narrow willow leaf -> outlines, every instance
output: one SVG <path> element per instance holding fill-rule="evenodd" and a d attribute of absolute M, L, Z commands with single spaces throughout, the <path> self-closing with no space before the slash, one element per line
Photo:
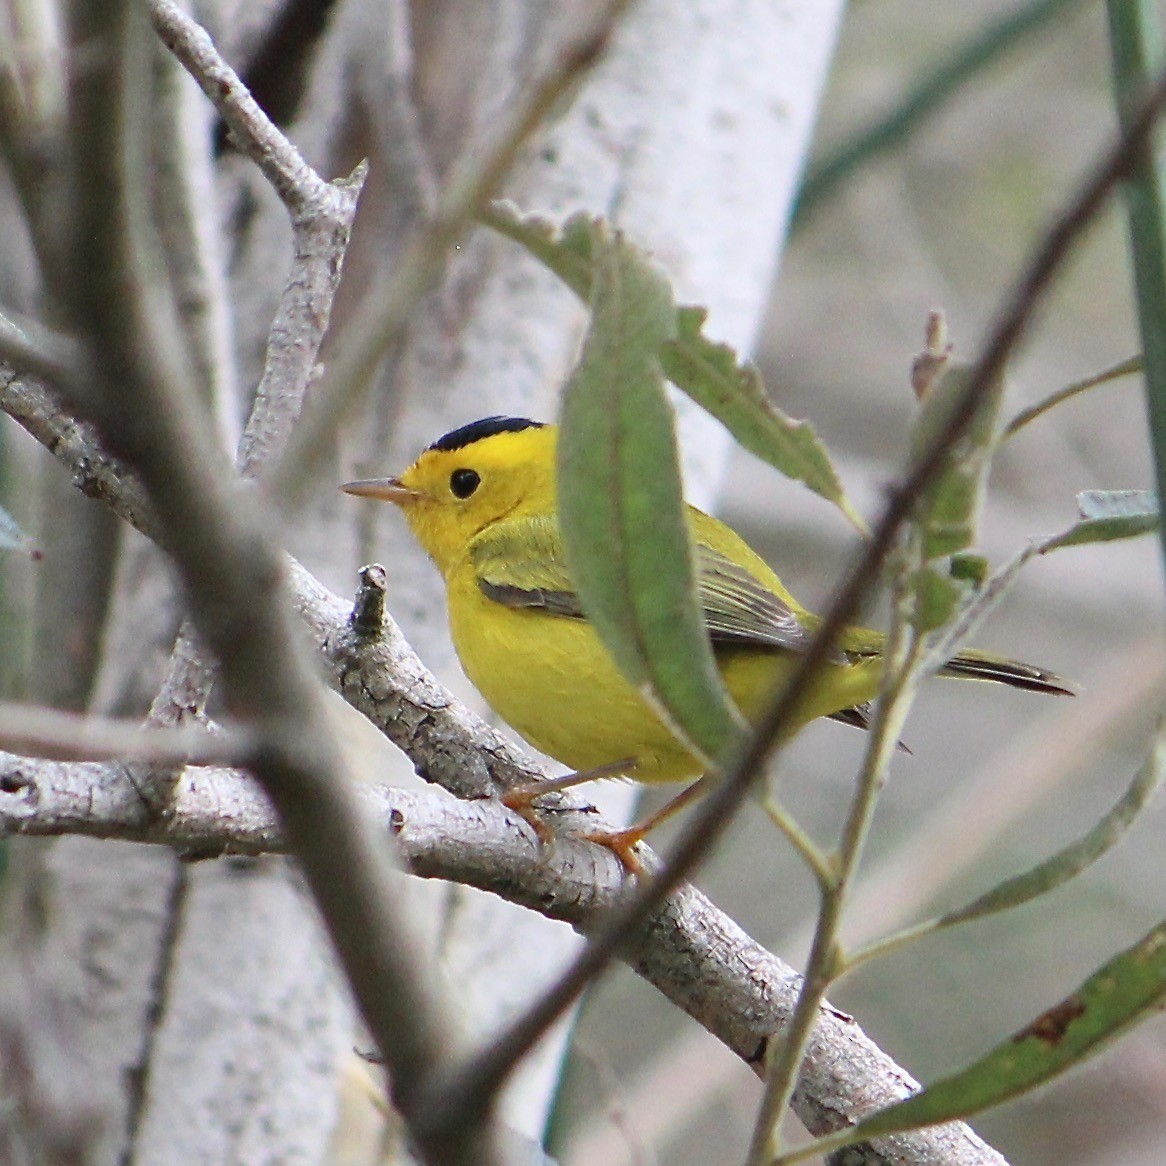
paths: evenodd
<path fill-rule="evenodd" d="M 951 621 L 968 591 L 968 585 L 934 566 L 926 565 L 914 575 L 914 602 L 911 621 L 917 632 L 926 633 L 942 627 Z"/>
<path fill-rule="evenodd" d="M 583 301 L 591 299 L 594 270 L 592 259 L 592 227 L 603 221 L 579 212 L 570 216 L 560 228 L 544 217 L 534 214 L 525 214 L 510 200 L 496 200 L 480 212 L 481 221 L 523 247 L 555 274 Z"/>
<path fill-rule="evenodd" d="M 665 373 L 679 388 L 725 425 L 744 448 L 837 506 L 860 532 L 867 533 L 865 522 L 849 500 L 823 443 L 809 424 L 789 417 L 769 400 L 758 369 L 750 362 L 740 362 L 732 348 L 709 340 L 702 331 L 707 314 L 704 308 L 688 306 L 679 310 L 677 339 L 664 344 L 662 356 Z"/>
<path fill-rule="evenodd" d="M 1082 520 L 1061 534 L 1044 540 L 1039 547 L 1041 553 L 1065 547 L 1136 537 L 1157 530 L 1159 520 L 1157 497 L 1150 491 L 1129 490 L 1125 491 L 1088 491 L 1078 494 L 1077 501 Z"/>
<path fill-rule="evenodd" d="M 640 251 L 597 224 L 593 241 L 595 270 L 591 324 L 565 394 L 559 450 L 559 503 L 563 537 L 571 574 L 588 615 L 625 675 L 653 701 L 686 742 L 708 763 L 722 758 L 743 739 L 745 727 L 720 679 L 696 599 L 693 562 L 681 490 L 672 414 L 659 361 L 660 345 L 674 328 L 675 312 L 668 281 Z"/>
<path fill-rule="evenodd" d="M 1051 394 L 1040 402 L 1023 410 L 1014 417 L 1003 430 L 1002 438 L 1008 438 L 1033 421 L 1058 405 L 1088 390 L 1128 375 L 1142 371 L 1144 366 L 1143 358 L 1138 355 L 1127 359 L 1095 375 L 1071 384 Z"/>
<path fill-rule="evenodd" d="M 725 425 L 742 446 L 790 478 L 797 480 L 840 508 L 855 527 L 865 534 L 867 526 L 848 498 L 824 445 L 808 423 L 788 417 L 768 399 L 758 370 L 750 363 L 740 361 L 731 347 L 712 341 L 702 333 L 707 313 L 702 307 L 673 307 L 674 321 L 670 335 L 662 339 L 660 356 L 665 374 L 684 392 Z M 526 248 L 583 299 L 590 298 L 594 275 L 591 228 L 601 226 L 602 220 L 574 214 L 558 229 L 543 217 L 522 214 L 511 202 L 494 202 L 481 215 L 482 221 Z"/>
<path fill-rule="evenodd" d="M 779 1161 L 788 1162 L 807 1156 L 828 1153 L 849 1144 L 968 1117 L 1031 1090 L 1088 1058 L 1121 1032 L 1162 1007 L 1166 997 L 1166 921 L 1133 946 L 1112 959 L 1071 994 L 973 1064 L 844 1131 L 819 1140 Z"/>
<path fill-rule="evenodd" d="M 1082 519 L 1090 519 L 1139 516 L 1157 519 L 1159 515 L 1159 506 L 1156 492 L 1148 490 L 1092 490 L 1080 492 L 1077 496 L 1078 511 Z"/>
<path fill-rule="evenodd" d="M 1052 890 L 1079 874 L 1120 841 L 1166 776 L 1166 722 L 1160 722 L 1151 752 L 1122 796 L 1102 819 L 1082 837 L 1026 872 L 1005 881 L 967 905 L 944 915 L 936 921 L 936 929 L 984 916 L 1017 906 Z"/>
<path fill-rule="evenodd" d="M 952 449 L 937 480 L 920 498 L 916 512 L 923 541 L 923 557 L 929 561 L 965 550 L 974 542 L 986 487 L 987 476 L 996 440 L 996 424 L 1002 392 L 1002 381 L 982 396 L 978 409 L 962 439 Z M 972 366 L 953 364 L 947 367 L 924 398 L 911 438 L 912 451 L 917 458 L 946 427 L 956 405 L 964 395 L 972 373 Z"/>

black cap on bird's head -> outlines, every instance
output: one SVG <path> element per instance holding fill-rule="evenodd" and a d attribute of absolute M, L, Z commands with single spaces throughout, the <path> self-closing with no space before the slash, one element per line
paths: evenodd
<path fill-rule="evenodd" d="M 428 449 L 437 451 L 450 452 L 463 448 L 486 437 L 505 432 L 519 432 L 532 428 L 542 428 L 544 423 L 525 418 L 494 415 L 464 425 L 447 433 L 430 445 Z"/>
<path fill-rule="evenodd" d="M 419 541 L 444 570 L 459 554 L 464 555 L 471 539 L 487 525 L 511 515 L 553 513 L 555 501 L 555 451 L 556 427 L 529 419 L 496 415 L 471 422 L 447 433 L 424 450 L 414 463 L 398 476 L 347 482 L 341 489 L 352 495 L 386 501 L 401 507 Z"/>
<path fill-rule="evenodd" d="M 527 418 L 493 415 L 466 424 L 447 433 L 428 446 L 421 456 L 421 462 L 430 454 L 448 454 L 463 450 L 484 439 L 506 433 L 520 433 L 527 430 L 548 428 L 544 423 Z M 399 478 L 376 478 L 345 483 L 341 488 L 349 494 L 394 502 L 399 505 L 406 505 L 420 497 L 418 493 Z"/>

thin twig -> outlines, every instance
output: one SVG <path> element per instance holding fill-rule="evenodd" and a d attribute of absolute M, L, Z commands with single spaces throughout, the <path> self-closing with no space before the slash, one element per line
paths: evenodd
<path fill-rule="evenodd" d="M 74 343 L 36 321 L 23 318 L 11 310 L 0 310 L 0 360 L 6 361 L 21 371 L 53 381 L 71 377 L 76 369 L 80 354 Z"/>
<path fill-rule="evenodd" d="M 1009 422 L 1001 434 L 1001 440 L 1010 438 L 1030 423 L 1062 403 L 1088 390 L 1124 376 L 1135 374 L 1143 370 L 1143 358 L 1139 355 L 1122 361 L 1101 372 L 1068 385 L 1017 413 Z"/>
<path fill-rule="evenodd" d="M 149 0 L 150 18 L 160 39 L 198 82 L 221 116 L 238 148 L 258 166 L 295 218 L 302 210 L 310 211 L 327 197 L 324 180 L 309 166 L 291 143 L 270 120 L 252 97 L 238 76 L 217 52 L 208 33 L 172 0 Z"/>
<path fill-rule="evenodd" d="M 810 1039 L 829 988 L 844 966 L 839 941 L 845 903 L 868 836 L 877 798 L 881 792 L 920 678 L 918 667 L 920 638 L 910 624 L 913 601 L 909 580 L 917 574 L 920 558 L 917 544 L 905 553 L 896 575 L 896 600 L 884 653 L 884 665 L 879 696 L 874 707 L 868 743 L 832 866 L 835 877 L 821 886 L 819 914 L 803 981 L 791 1023 L 779 1042 L 771 1042 L 764 1094 L 755 1119 L 747 1160 L 748 1166 L 766 1166 L 778 1149 L 782 1116 L 789 1107 Z"/>

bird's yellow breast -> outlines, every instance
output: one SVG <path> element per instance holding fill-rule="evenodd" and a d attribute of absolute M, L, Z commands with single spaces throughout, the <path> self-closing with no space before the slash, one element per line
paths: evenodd
<path fill-rule="evenodd" d="M 510 608 L 483 595 L 470 563 L 447 574 L 447 593 L 452 639 L 465 672 L 496 713 L 538 749 L 575 770 L 586 771 L 633 757 L 637 763 L 630 775 L 644 782 L 680 781 L 701 775 L 702 765 L 671 732 L 636 688 L 623 676 L 589 622 L 533 608 Z M 718 650 L 717 658 L 729 692 L 745 716 L 754 721 L 763 710 L 772 692 L 797 664 L 793 653 L 745 648 Z M 801 709 L 795 726 L 869 700 L 877 692 L 879 661 L 865 661 L 859 664 L 832 666 Z"/>

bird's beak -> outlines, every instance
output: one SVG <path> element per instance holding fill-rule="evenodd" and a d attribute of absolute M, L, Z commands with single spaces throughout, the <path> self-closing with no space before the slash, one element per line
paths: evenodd
<path fill-rule="evenodd" d="M 391 477 L 353 481 L 342 485 L 340 489 L 351 495 L 388 501 L 398 505 L 405 505 L 420 498 L 420 493 L 404 485 L 399 479 Z"/>

